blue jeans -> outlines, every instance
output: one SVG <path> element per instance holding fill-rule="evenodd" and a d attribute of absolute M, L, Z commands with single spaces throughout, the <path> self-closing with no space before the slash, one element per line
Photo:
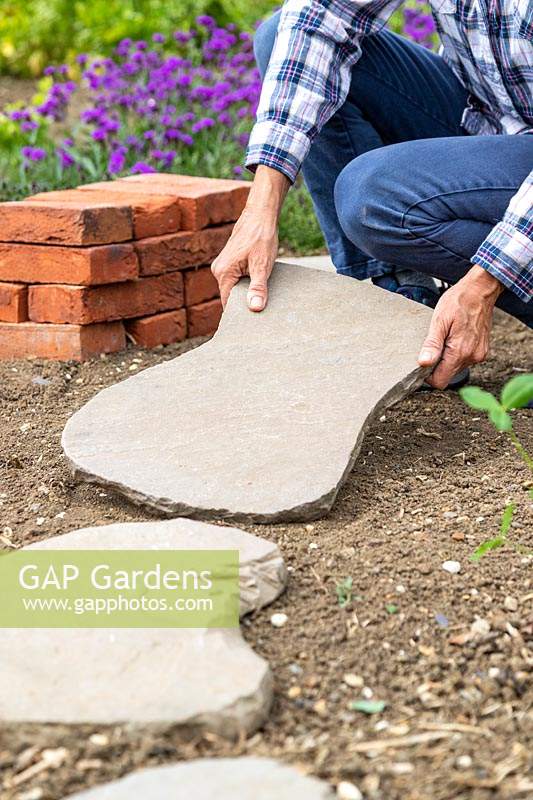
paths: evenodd
<path fill-rule="evenodd" d="M 453 285 L 472 267 L 470 260 L 493 226 L 502 219 L 510 200 L 528 174 L 533 163 L 533 136 L 468 136 L 459 124 L 468 99 L 466 90 L 440 56 L 384 29 L 362 41 L 362 56 L 354 66 L 349 94 L 343 106 L 327 123 L 311 147 L 302 171 L 337 272 L 360 279 L 388 274 L 396 267 L 426 273 Z M 279 22 L 279 13 L 260 26 L 255 35 L 256 60 L 262 75 L 266 72 Z M 496 305 L 533 328 L 533 303 L 527 304 L 506 289 Z"/>

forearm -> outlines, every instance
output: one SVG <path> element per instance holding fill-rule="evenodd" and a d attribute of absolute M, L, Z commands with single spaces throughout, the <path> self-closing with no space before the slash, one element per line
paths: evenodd
<path fill-rule="evenodd" d="M 266 222 L 277 224 L 284 201 L 291 184 L 288 178 L 282 173 L 272 168 L 262 165 L 258 165 L 246 206 L 246 212 L 262 213 Z"/>

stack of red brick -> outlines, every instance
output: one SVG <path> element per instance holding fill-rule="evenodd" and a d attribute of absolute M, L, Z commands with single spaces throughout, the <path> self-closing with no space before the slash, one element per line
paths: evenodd
<path fill-rule="evenodd" d="M 99 354 L 124 349 L 127 337 L 141 346 L 152 347 L 214 332 L 222 315 L 217 285 L 208 266 L 220 252 L 246 202 L 249 186 L 246 182 L 196 178 L 166 174 L 150 174 L 82 186 L 77 189 L 38 194 L 23 201 L 0 203 L 0 359 L 38 357 L 62 360 L 83 360 Z"/>

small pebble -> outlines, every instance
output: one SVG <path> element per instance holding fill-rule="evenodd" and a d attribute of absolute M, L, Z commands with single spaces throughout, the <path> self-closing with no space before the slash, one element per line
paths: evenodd
<path fill-rule="evenodd" d="M 310 544 L 309 542 L 308 549 L 310 550 L 314 550 L 318 549 L 318 544 L 313 542 L 311 542 Z"/>
<path fill-rule="evenodd" d="M 469 755 L 461 755 L 457 757 L 456 762 L 458 768 L 463 769 L 469 769 L 472 765 L 472 759 Z"/>
<path fill-rule="evenodd" d="M 44 791 L 40 787 L 36 787 L 29 790 L 18 795 L 18 800 L 41 800 L 44 796 Z"/>
<path fill-rule="evenodd" d="M 414 771 L 414 765 L 409 762 L 397 762 L 391 764 L 391 769 L 395 774 L 400 775 L 409 774 Z"/>
<path fill-rule="evenodd" d="M 302 692 L 301 687 L 297 686 L 291 686 L 288 691 L 287 695 L 290 699 L 294 699 L 300 696 Z"/>
<path fill-rule="evenodd" d="M 504 601 L 504 605 L 505 609 L 513 612 L 517 610 L 518 608 L 518 603 L 517 599 L 511 596 L 506 596 Z"/>
<path fill-rule="evenodd" d="M 341 781 L 337 786 L 337 796 L 338 800 L 363 800 L 363 796 L 360 790 L 353 784 L 347 781 Z"/>
<path fill-rule="evenodd" d="M 461 566 L 459 562 L 451 560 L 442 563 L 442 568 L 449 573 L 454 574 L 458 574 L 461 570 Z"/>
<path fill-rule="evenodd" d="M 361 696 L 365 699 L 372 699 L 373 695 L 373 690 L 369 687 L 363 687 L 361 691 Z"/>
<path fill-rule="evenodd" d="M 449 623 L 449 620 L 444 614 L 438 613 L 434 616 L 436 621 L 441 627 L 448 627 Z"/>
<path fill-rule="evenodd" d="M 346 673 L 343 677 L 343 682 L 348 686 L 352 688 L 362 688 L 364 685 L 364 679 L 360 676 L 353 673 Z"/>
<path fill-rule="evenodd" d="M 288 616 L 284 613 L 274 613 L 270 619 L 271 625 L 277 628 L 280 628 L 284 626 L 288 620 Z"/>
<path fill-rule="evenodd" d="M 93 745 L 98 746 L 105 746 L 109 744 L 109 740 L 108 735 L 97 733 L 91 735 L 89 740 Z"/>
<path fill-rule="evenodd" d="M 406 588 L 404 585 L 398 584 L 395 588 L 396 593 L 403 594 L 406 592 Z"/>

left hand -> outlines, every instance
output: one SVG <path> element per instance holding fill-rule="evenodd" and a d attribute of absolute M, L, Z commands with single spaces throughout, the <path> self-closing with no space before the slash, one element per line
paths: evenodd
<path fill-rule="evenodd" d="M 435 366 L 434 372 L 425 380 L 434 388 L 443 389 L 448 385 L 453 376 L 465 368 L 484 361 L 488 353 L 494 306 L 504 287 L 499 281 L 479 266 L 474 265 L 462 279 L 444 293 L 434 311 L 428 335 L 422 347 L 418 361 L 421 366 Z"/>

